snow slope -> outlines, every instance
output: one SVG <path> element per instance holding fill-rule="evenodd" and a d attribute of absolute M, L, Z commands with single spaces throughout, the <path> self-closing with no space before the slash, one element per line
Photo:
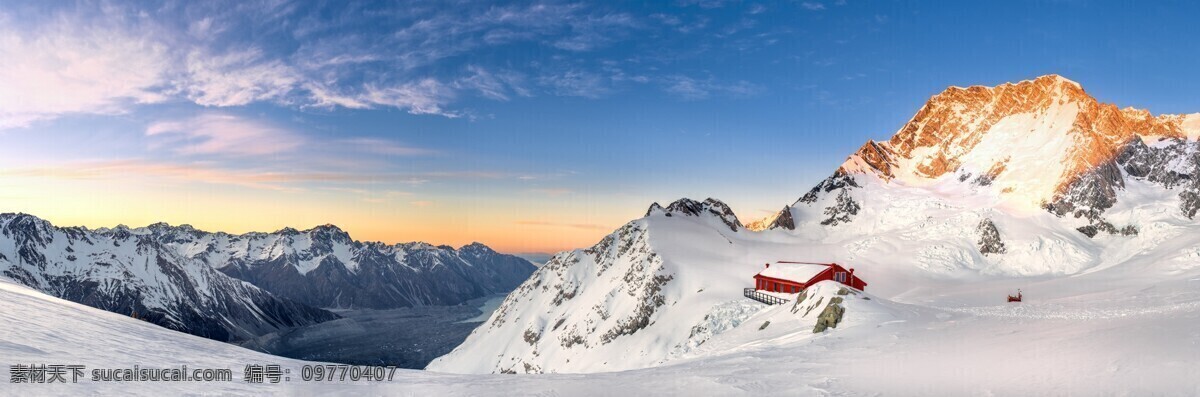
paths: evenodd
<path fill-rule="evenodd" d="M 95 368 L 147 367 L 232 368 L 235 381 L 222 383 L 83 383 L 49 385 L 0 383 L 0 395 L 167 395 L 190 394 L 257 395 L 681 395 L 740 395 L 769 392 L 800 395 L 1195 395 L 1200 392 L 1200 333 L 1195 326 L 1200 320 L 1200 273 L 1191 268 L 1177 281 L 1140 289 L 1128 281 L 1091 274 L 1027 283 L 1018 278 L 1030 302 L 1019 305 L 1003 304 L 996 296 L 1017 284 L 1011 279 L 942 288 L 942 294 L 928 294 L 929 305 L 895 303 L 868 293 L 847 297 L 845 317 L 838 327 L 816 335 L 796 305 L 767 306 L 737 298 L 721 304 L 708 325 L 739 317 L 742 325 L 720 331 L 719 336 L 678 356 L 672 363 L 655 368 L 594 374 L 460 375 L 399 369 L 391 383 L 345 382 L 250 384 L 241 381 L 241 368 L 248 363 L 275 363 L 297 375 L 303 362 L 271 356 L 168 330 L 134 319 L 58 299 L 3 279 L 0 284 L 0 353 L 0 378 L 8 380 L 13 363 L 70 363 Z M 835 288 L 812 296 L 838 296 Z M 1148 258 L 1142 265 L 1165 258 Z"/>
<path fill-rule="evenodd" d="M 603 372 L 651 367 L 671 362 L 695 347 L 720 338 L 720 332 L 695 332 L 699 328 L 733 329 L 756 310 L 741 294 L 765 263 L 781 260 L 836 261 L 853 267 L 870 285 L 869 292 L 887 299 L 930 306 L 993 305 L 1020 287 L 1042 299 L 1101 293 L 1121 287 L 1132 291 L 1179 279 L 1179 273 L 1200 271 L 1191 261 L 1200 249 L 1200 225 L 1179 213 L 1167 194 L 1148 184 L 1132 184 L 1121 195 L 1142 205 L 1112 208 L 1112 219 L 1136 218 L 1144 225 L 1139 235 L 1086 237 L 1052 213 L 1010 214 L 988 206 L 999 199 L 986 192 L 946 191 L 931 196 L 927 188 L 902 188 L 876 180 L 854 190 L 864 204 L 857 220 L 834 227 L 822 226 L 816 217 L 799 217 L 797 230 L 731 231 L 718 217 L 656 214 L 629 223 L 590 249 L 559 254 L 507 298 L 503 305 L 454 352 L 431 363 L 430 370 L 471 373 Z M 999 229 L 1006 253 L 987 255 L 980 252 L 978 224 L 987 218 Z M 737 324 L 711 325 L 719 316 Z M 1052 281 L 1074 286 L 1062 292 Z M 1162 200 L 1146 200 L 1145 194 Z"/>

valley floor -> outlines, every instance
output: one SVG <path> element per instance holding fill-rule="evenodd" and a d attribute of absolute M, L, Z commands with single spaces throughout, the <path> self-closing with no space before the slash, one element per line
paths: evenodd
<path fill-rule="evenodd" d="M 400 369 L 391 382 L 301 382 L 297 376 L 306 362 L 281 358 L 163 329 L 137 320 L 60 300 L 6 281 L 0 281 L 0 353 L 3 381 L 10 381 L 10 364 L 81 364 L 89 368 L 148 367 L 232 368 L 235 381 L 218 383 L 134 383 L 24 384 L 0 383 L 0 395 L 100 394 L 105 395 L 219 394 L 340 395 L 383 394 L 404 395 L 952 395 L 1200 395 L 1200 277 L 1147 286 L 1107 285 L 1097 276 L 1084 275 L 1032 282 L 1028 279 L 993 280 L 960 287 L 942 286 L 938 295 L 914 291 L 908 304 L 879 299 L 855 313 L 851 305 L 840 328 L 812 335 L 811 328 L 788 330 L 785 324 L 772 324 L 772 338 L 750 337 L 759 322 L 752 316 L 747 324 L 677 360 L 658 368 L 594 374 L 498 375 L 459 375 Z M 278 363 L 290 372 L 292 380 L 281 384 L 248 384 L 241 379 L 244 365 Z M 1018 284 L 1025 290 L 1026 303 L 1004 304 L 1004 294 Z M 739 298 L 740 291 L 731 291 L 731 300 Z"/>
<path fill-rule="evenodd" d="M 449 352 L 461 343 L 474 328 L 487 319 L 504 295 L 494 295 L 475 299 L 456 306 L 426 306 L 379 310 L 336 310 L 341 319 L 283 330 L 238 343 L 240 346 L 275 355 L 305 360 L 363 365 L 395 366 L 401 368 L 422 369 L 433 359 Z"/>

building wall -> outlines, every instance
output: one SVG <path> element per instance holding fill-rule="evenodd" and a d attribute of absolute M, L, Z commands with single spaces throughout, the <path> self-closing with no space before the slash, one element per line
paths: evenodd
<path fill-rule="evenodd" d="M 787 280 L 776 279 L 759 275 L 754 276 L 756 285 L 754 289 L 767 291 L 793 293 L 805 289 L 810 285 L 821 281 L 830 280 L 837 281 L 856 289 L 865 290 L 866 283 L 847 269 L 834 263 L 830 268 L 820 273 L 803 284 Z M 845 273 L 845 280 L 836 280 L 838 272 Z"/>
<path fill-rule="evenodd" d="M 775 279 L 756 275 L 755 277 L 756 283 L 756 290 L 787 293 L 797 293 L 804 289 L 804 285 L 786 280 Z"/>

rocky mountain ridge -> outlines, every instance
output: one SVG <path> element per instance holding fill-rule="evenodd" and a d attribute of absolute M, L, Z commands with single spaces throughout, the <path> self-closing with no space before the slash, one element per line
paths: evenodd
<path fill-rule="evenodd" d="M 287 327 L 311 324 L 338 318 L 333 313 L 280 298 L 248 283 L 228 277 L 209 266 L 185 258 L 158 239 L 133 233 L 125 227 L 98 232 L 76 227 L 59 228 L 28 214 L 0 214 L 0 275 L 55 296 L 105 310 L 138 318 L 172 329 L 222 341 L 240 340 Z"/>
<path fill-rule="evenodd" d="M 852 221 L 862 205 L 855 196 L 865 178 L 875 178 L 886 183 L 918 187 L 941 186 L 958 183 L 997 197 L 1004 208 L 1023 212 L 1047 211 L 1057 216 L 1081 219 L 1085 224 L 1076 229 L 1090 237 L 1102 233 L 1121 235 L 1137 234 L 1137 225 L 1117 225 L 1105 219 L 1102 212 L 1114 205 L 1127 180 L 1145 180 L 1169 190 L 1178 191 L 1180 212 L 1191 218 L 1200 207 L 1200 186 L 1195 182 L 1200 173 L 1200 159 L 1196 155 L 1196 140 L 1200 135 L 1200 114 L 1154 116 L 1148 111 L 1103 104 L 1087 94 L 1079 84 L 1055 74 L 993 87 L 974 86 L 967 88 L 952 87 L 932 97 L 888 142 L 868 141 L 827 178 L 774 218 L 785 220 L 766 228 L 796 229 L 793 217 L 818 218 L 823 226 Z"/>
<path fill-rule="evenodd" d="M 338 317 L 320 308 L 389 308 L 429 305 L 449 305 L 513 289 L 535 269 L 528 261 L 496 252 L 477 242 L 458 249 L 416 242 L 392 245 L 353 241 L 346 232 L 330 224 L 302 231 L 288 228 L 272 233 L 251 232 L 239 235 L 203 232 L 188 225 L 172 226 L 161 222 L 137 229 L 124 226 L 91 230 L 79 227 L 56 227 L 43 220 L 27 214 L 0 214 L 0 274 L 56 296 L 122 314 L 133 315 L 166 327 L 219 340 L 239 340 L 298 325 L 307 325 Z"/>

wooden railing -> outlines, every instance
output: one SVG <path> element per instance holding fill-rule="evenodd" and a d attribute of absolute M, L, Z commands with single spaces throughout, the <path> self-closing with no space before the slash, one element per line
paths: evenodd
<path fill-rule="evenodd" d="M 760 292 L 754 288 L 744 288 L 744 296 L 751 299 L 770 305 L 784 304 L 790 302 L 790 300 L 781 298 Z"/>

